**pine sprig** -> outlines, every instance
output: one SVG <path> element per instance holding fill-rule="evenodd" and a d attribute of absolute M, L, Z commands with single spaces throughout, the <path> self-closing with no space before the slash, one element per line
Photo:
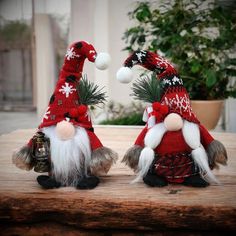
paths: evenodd
<path fill-rule="evenodd" d="M 151 103 L 155 102 L 160 101 L 161 96 L 163 88 L 161 83 L 159 79 L 156 78 L 156 73 L 153 73 L 151 77 L 151 78 L 146 75 L 144 75 L 140 78 L 136 80 L 137 81 L 133 83 L 132 88 L 133 93 L 130 95 L 133 96 L 135 100 L 140 100 L 146 102 Z"/>
<path fill-rule="evenodd" d="M 99 86 L 88 80 L 86 75 L 84 75 L 82 79 L 78 82 L 77 89 L 79 96 L 79 100 L 80 104 L 89 105 L 93 105 L 104 104 L 106 100 L 106 92 L 103 92 L 104 87 L 100 88 L 99 87 Z"/>

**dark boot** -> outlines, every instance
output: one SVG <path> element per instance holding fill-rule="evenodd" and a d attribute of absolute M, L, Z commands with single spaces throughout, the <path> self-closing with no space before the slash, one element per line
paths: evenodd
<path fill-rule="evenodd" d="M 152 187 L 163 187 L 167 185 L 168 185 L 168 183 L 166 179 L 153 173 L 148 172 L 146 176 L 143 179 L 144 183 Z"/>
<path fill-rule="evenodd" d="M 79 180 L 76 187 L 79 189 L 92 189 L 96 187 L 99 183 L 100 181 L 98 177 L 94 176 L 87 176 L 89 177 L 84 177 Z"/>
<path fill-rule="evenodd" d="M 200 175 L 195 175 L 193 176 L 188 177 L 184 180 L 183 184 L 187 186 L 198 187 L 205 187 L 209 186 L 209 183 L 204 180 Z"/>
<path fill-rule="evenodd" d="M 41 175 L 37 177 L 37 181 L 39 185 L 40 185 L 45 189 L 49 189 L 58 188 L 62 185 L 53 178 L 49 176 L 45 175 Z"/>

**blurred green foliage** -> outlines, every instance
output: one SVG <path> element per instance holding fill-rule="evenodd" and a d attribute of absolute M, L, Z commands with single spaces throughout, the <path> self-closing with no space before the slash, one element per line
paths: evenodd
<path fill-rule="evenodd" d="M 23 22 L 19 21 L 9 21 L 3 20 L 0 25 L 0 39 L 3 41 L 8 42 L 6 43 L 22 42 L 28 43 L 30 42 L 31 28 L 30 26 Z"/>
<path fill-rule="evenodd" d="M 142 114 L 140 113 L 132 113 L 132 114 L 124 116 L 122 116 L 118 118 L 106 120 L 100 123 L 100 124 L 107 125 L 145 125 L 145 122 L 142 121 Z"/>
<path fill-rule="evenodd" d="M 108 115 L 107 119 L 101 122 L 100 124 L 107 125 L 145 125 L 145 124 L 142 120 L 143 113 L 144 109 L 144 105 L 140 103 L 133 103 L 130 105 L 124 105 L 112 102 L 109 102 L 106 106 L 106 112 Z"/>
<path fill-rule="evenodd" d="M 190 94 L 191 99 L 201 99 L 205 100 L 218 99 L 223 99 L 229 97 L 236 97 L 236 56 L 235 52 L 236 32 L 236 17 L 227 10 L 223 9 L 216 3 L 208 1 L 175 0 L 171 1 L 164 1 L 160 4 L 147 2 L 137 2 L 135 9 L 128 14 L 134 26 L 126 30 L 123 36 L 127 46 L 124 50 L 133 51 L 140 49 L 144 49 L 156 52 L 161 52 L 175 64 L 177 65 L 180 75 L 184 81 L 184 84 Z"/>

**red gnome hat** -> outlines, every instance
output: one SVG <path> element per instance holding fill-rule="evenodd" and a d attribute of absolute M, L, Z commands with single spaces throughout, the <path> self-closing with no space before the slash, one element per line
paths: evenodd
<path fill-rule="evenodd" d="M 84 41 L 80 41 L 72 44 L 68 49 L 65 56 L 64 63 L 62 67 L 56 87 L 52 96 L 51 96 L 49 104 L 46 112 L 44 115 L 42 122 L 39 126 L 40 129 L 44 127 L 55 125 L 59 122 L 63 120 L 68 120 L 75 125 L 78 125 L 85 128 L 91 128 L 91 122 L 89 118 L 85 119 L 85 116 L 87 116 L 87 110 L 84 106 L 79 103 L 79 96 L 77 86 L 82 76 L 83 67 L 86 57 L 90 62 L 94 62 L 97 68 L 103 70 L 107 68 L 110 60 L 110 56 L 105 53 L 100 53 L 98 54 L 92 45 Z M 80 114 L 80 119 L 75 119 Z"/>
<path fill-rule="evenodd" d="M 183 82 L 173 65 L 171 65 L 168 61 L 157 54 L 152 52 L 143 50 L 139 50 L 134 52 L 133 54 L 128 57 L 124 63 L 124 66 L 120 68 L 117 72 L 117 79 L 123 83 L 127 83 L 131 82 L 132 78 L 132 73 L 131 68 L 136 65 L 139 65 L 151 71 L 155 71 L 157 74 L 157 78 L 159 78 L 163 85 L 163 91 L 161 95 L 160 103 L 169 107 L 169 111 L 178 114 L 184 119 L 198 124 L 199 122 L 192 110 L 189 96 L 184 86 L 183 87 Z"/>

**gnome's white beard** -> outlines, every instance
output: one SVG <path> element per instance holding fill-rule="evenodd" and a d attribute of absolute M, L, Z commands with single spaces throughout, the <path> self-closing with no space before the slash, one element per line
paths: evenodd
<path fill-rule="evenodd" d="M 191 154 L 194 161 L 199 168 L 201 176 L 207 181 L 211 183 L 219 183 L 215 177 L 211 171 L 209 167 L 208 161 L 208 157 L 206 152 L 200 141 L 200 134 L 199 127 L 197 124 L 189 122 L 184 119 L 184 122 L 182 130 L 184 138 L 186 142 L 192 150 Z M 147 173 L 151 166 L 154 160 L 155 156 L 154 150 L 161 142 L 164 135 L 167 131 L 166 127 L 165 127 L 164 123 L 160 123 L 153 126 L 147 133 L 145 137 L 144 142 L 145 146 L 140 155 L 139 159 L 138 168 L 139 172 L 135 180 L 132 181 L 132 183 L 140 181 Z"/>
<path fill-rule="evenodd" d="M 52 173 L 53 177 L 63 185 L 69 186 L 67 185 L 75 186 L 80 178 L 83 176 L 87 176 L 87 172 L 91 159 L 91 151 L 89 138 L 84 128 L 80 127 L 75 127 L 75 133 L 74 137 L 68 140 L 63 140 L 59 139 L 57 135 L 55 130 L 56 126 L 47 127 L 42 129 L 42 131 L 50 140 L 51 157 L 52 169 Z"/>

